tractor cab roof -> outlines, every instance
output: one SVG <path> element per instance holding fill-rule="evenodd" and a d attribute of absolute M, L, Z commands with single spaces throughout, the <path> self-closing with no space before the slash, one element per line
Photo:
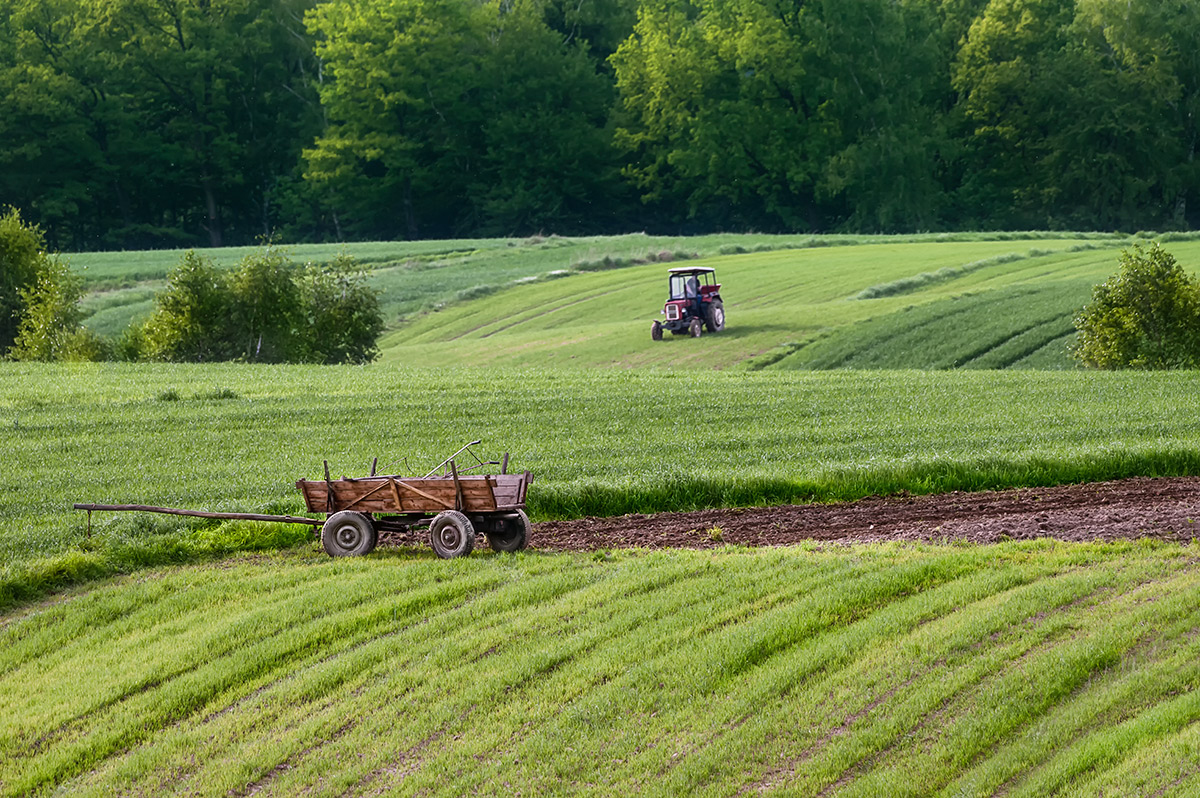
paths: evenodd
<path fill-rule="evenodd" d="M 715 273 L 715 269 L 708 267 L 677 267 L 669 269 L 669 273 L 674 274 L 692 274 Z"/>

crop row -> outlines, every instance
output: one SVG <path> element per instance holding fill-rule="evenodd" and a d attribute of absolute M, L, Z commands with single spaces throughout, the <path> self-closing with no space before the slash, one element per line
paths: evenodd
<path fill-rule="evenodd" d="M 900 547 L 571 555 L 491 555 L 444 563 L 423 550 L 401 549 L 360 561 L 333 561 L 309 551 L 165 571 L 113 582 L 8 619 L 0 634 L 0 794 L 146 794 L 619 794 L 984 795 L 1186 794 L 1200 786 L 1195 760 L 1200 677 L 1195 550 L 1178 546 L 1024 544 L 983 547 Z"/>

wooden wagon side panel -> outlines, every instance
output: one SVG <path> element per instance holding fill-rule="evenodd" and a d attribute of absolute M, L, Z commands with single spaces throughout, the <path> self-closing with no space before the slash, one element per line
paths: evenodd
<path fill-rule="evenodd" d="M 495 501 L 498 509 L 519 509 L 524 507 L 527 487 L 529 477 L 527 473 L 521 474 L 497 475 L 492 478 L 496 481 L 495 488 Z"/>
<path fill-rule="evenodd" d="M 499 507 L 491 482 L 494 477 L 469 477 L 460 479 L 457 486 L 453 479 L 405 479 L 389 477 L 379 477 L 349 480 L 345 479 L 328 482 L 302 480 L 297 483 L 311 512 L 333 512 L 343 510 L 355 510 L 366 513 L 435 513 L 459 507 L 458 497 L 461 489 L 461 505 L 467 512 L 495 512 Z M 333 500 L 328 499 L 332 489 Z"/>

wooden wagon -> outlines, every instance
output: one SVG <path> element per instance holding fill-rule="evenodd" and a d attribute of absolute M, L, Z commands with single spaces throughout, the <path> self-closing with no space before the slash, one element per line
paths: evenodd
<path fill-rule="evenodd" d="M 527 490 L 533 478 L 529 471 L 508 475 L 506 466 L 500 474 L 460 474 L 452 459 L 446 474 L 416 478 L 393 475 L 330 479 L 327 471 L 325 480 L 301 480 L 296 483 L 310 512 L 329 515 L 321 530 L 322 547 L 332 556 L 364 555 L 375 547 L 379 531 L 406 532 L 429 519 L 430 542 L 435 552 L 442 558 L 465 556 L 473 550 L 477 533 L 484 533 L 492 550 L 507 552 L 525 549 L 530 535 L 530 522 L 524 511 Z"/>
<path fill-rule="evenodd" d="M 327 516 L 323 519 L 243 513 L 199 511 L 141 505 L 75 504 L 75 508 L 89 512 L 96 510 L 128 510 L 210 518 L 296 523 L 319 527 L 322 546 L 330 556 L 355 556 L 367 554 L 377 546 L 379 532 L 406 533 L 428 526 L 430 543 L 439 557 L 448 558 L 470 555 L 479 533 L 486 535 L 488 545 L 497 552 L 514 552 L 527 547 L 532 527 L 524 510 L 527 491 L 534 478 L 529 471 L 509 475 L 507 453 L 501 461 L 484 462 L 471 453 L 475 463 L 466 471 L 500 465 L 500 474 L 473 474 L 461 472 L 454 458 L 481 442 L 472 441 L 421 478 L 374 474 L 364 477 L 331 479 L 327 461 L 323 480 L 300 480 L 295 484 L 302 494 L 309 512 Z"/>

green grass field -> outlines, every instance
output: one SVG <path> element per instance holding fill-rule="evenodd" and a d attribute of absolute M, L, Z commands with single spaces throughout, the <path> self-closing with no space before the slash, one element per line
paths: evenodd
<path fill-rule="evenodd" d="M 349 251 L 368 265 L 391 322 L 380 363 L 363 367 L 0 363 L 0 795 L 346 795 L 379 794 L 1191 796 L 1200 792 L 1200 576 L 1197 545 L 1010 543 L 995 546 L 907 545 L 492 555 L 440 562 L 426 546 L 389 547 L 353 561 L 328 559 L 304 527 L 120 514 L 72 512 L 72 502 L 144 503 L 200 509 L 292 513 L 302 509 L 295 479 L 366 473 L 374 456 L 385 470 L 420 473 L 474 437 L 537 476 L 528 498 L 534 519 L 1074 482 L 1133 475 L 1200 475 L 1200 393 L 1195 372 L 1086 372 L 1065 357 L 1070 318 L 1115 265 L 1124 236 L 1003 234 L 862 238 L 748 237 L 493 240 L 359 245 Z M 92 288 L 89 325 L 109 336 L 146 313 L 179 252 L 71 255 Z M 723 282 L 730 327 L 723 335 L 649 341 L 666 285 L 661 252 L 714 264 Z M 1166 246 L 1195 272 L 1200 245 L 1186 236 Z M 297 260 L 331 258 L 338 248 L 295 248 Z M 231 267 L 244 252 L 222 250 L 215 259 Z"/>
<path fill-rule="evenodd" d="M 301 527 L 264 531 L 253 524 L 204 525 L 156 516 L 99 514 L 87 539 L 85 514 L 68 509 L 74 503 L 139 503 L 196 509 L 294 513 L 303 507 L 294 480 L 319 477 L 326 459 L 337 476 L 366 474 L 375 456 L 386 473 L 424 472 L 466 441 L 481 437 L 494 455 L 511 450 L 514 467 L 535 472 L 529 503 L 534 519 L 857 497 L 905 490 L 919 492 L 1075 482 L 1125 476 L 1200 473 L 1200 398 L 1193 373 L 969 372 L 868 371 L 806 372 L 425 369 L 390 367 L 283 367 L 232 365 L 1 365 L 0 432 L 7 458 L 0 479 L 0 553 L 10 591 L 73 578 L 144 563 L 186 561 L 196 551 L 209 554 L 297 540 Z"/>
<path fill-rule="evenodd" d="M 711 257 L 701 262 L 717 269 L 728 319 L 726 332 L 693 340 L 684 336 L 651 343 L 649 330 L 666 294 L 665 266 L 652 264 L 514 287 L 476 301 L 459 303 L 403 326 L 380 341 L 384 362 L 424 365 L 559 365 L 630 368 L 907 368 L 1074 368 L 1066 347 L 1074 332 L 1072 319 L 1091 297 L 1092 287 L 1116 271 L 1117 245 L 1066 238 L 1058 241 L 881 243 Z M 1169 244 L 1181 262 L 1194 271 L 1200 264 L 1200 241 Z"/>
<path fill-rule="evenodd" d="M 720 235 L 676 239 L 638 235 L 603 238 L 540 237 L 524 240 L 377 243 L 345 246 L 370 270 L 370 283 L 379 291 L 389 331 L 380 341 L 384 361 L 409 365 L 464 365 L 783 369 L 874 368 L 1073 368 L 1067 352 L 1075 315 L 1089 299 L 1092 287 L 1114 273 L 1118 249 L 1140 239 L 1111 235 L 1026 233 L 1022 234 L 953 234 L 889 237 Z M 84 302 L 90 329 L 113 339 L 153 310 L 153 295 L 180 256 L 178 252 L 96 253 L 69 256 L 96 289 Z M 701 343 L 672 338 L 653 346 L 647 331 L 665 296 L 666 257 L 717 267 L 729 317 L 728 331 Z M 1176 234 L 1167 245 L 1189 269 L 1200 263 L 1200 241 Z M 295 260 L 327 260 L 339 251 L 330 244 L 292 247 Z M 217 263 L 232 266 L 249 249 L 235 248 L 210 253 Z"/>
<path fill-rule="evenodd" d="M 920 795 L 1195 795 L 1200 783 L 1195 753 L 1200 743 L 1200 615 L 1195 546 L 1022 544 L 981 547 L 894 546 L 693 552 L 498 556 L 439 562 L 429 552 L 405 549 L 337 562 L 310 550 L 146 573 L 105 583 L 8 616 L 0 632 L 0 793 L 7 795 L 697 795 L 897 796 Z"/>

